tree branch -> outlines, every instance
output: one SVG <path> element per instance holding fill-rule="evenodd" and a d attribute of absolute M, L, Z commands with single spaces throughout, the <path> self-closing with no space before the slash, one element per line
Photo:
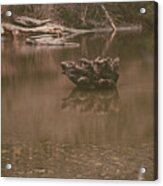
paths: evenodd
<path fill-rule="evenodd" d="M 104 5 L 101 5 L 101 7 L 104 12 L 106 17 L 110 24 L 113 29 L 113 31 L 116 31 L 116 27 L 112 18 L 109 14 Z"/>

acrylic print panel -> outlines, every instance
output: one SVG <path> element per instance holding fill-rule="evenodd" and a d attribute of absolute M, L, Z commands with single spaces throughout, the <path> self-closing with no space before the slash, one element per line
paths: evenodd
<path fill-rule="evenodd" d="M 157 179 L 157 4 L 152 2 L 108 3 L 66 4 L 22 5 L 3 5 L 1 9 L 2 23 L 1 28 L 2 78 L 2 177 L 39 177 L 62 178 L 101 179 L 153 180 Z"/>

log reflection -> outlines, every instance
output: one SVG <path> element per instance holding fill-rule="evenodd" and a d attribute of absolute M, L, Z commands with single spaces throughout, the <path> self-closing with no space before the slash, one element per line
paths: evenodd
<path fill-rule="evenodd" d="M 63 98 L 62 105 L 62 109 L 73 109 L 78 110 L 81 112 L 90 112 L 100 114 L 104 114 L 110 112 L 119 112 L 119 103 L 120 105 L 119 95 L 117 89 L 105 90 L 82 90 L 75 88 L 77 89 L 72 90 L 72 92 L 65 98 Z"/>

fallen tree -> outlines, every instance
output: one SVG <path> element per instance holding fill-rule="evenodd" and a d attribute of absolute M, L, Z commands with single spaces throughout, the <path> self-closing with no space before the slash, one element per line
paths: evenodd
<path fill-rule="evenodd" d="M 25 16 L 17 16 L 14 18 L 14 22 L 17 26 L 18 25 L 26 27 L 36 27 L 44 25 L 47 23 L 51 22 L 51 19 L 49 19 L 41 20 Z"/>
<path fill-rule="evenodd" d="M 23 33 L 27 33 L 44 34 L 55 34 L 57 33 L 64 35 L 64 33 L 62 34 L 62 32 L 64 32 L 68 34 L 68 33 L 79 34 L 91 33 L 98 32 L 112 32 L 112 28 L 110 27 L 102 28 L 84 29 L 78 29 L 70 28 L 63 26 L 52 23 L 48 23 L 42 26 L 27 28 L 29 27 L 24 27 L 12 24 L 13 23 L 2 23 L 2 28 L 3 26 L 4 31 L 8 32 L 12 32 L 15 30 L 19 31 L 19 34 Z M 131 26 L 126 26 L 118 27 L 117 26 L 116 31 L 135 31 L 143 29 L 141 25 L 129 25 Z"/>
<path fill-rule="evenodd" d="M 101 5 L 101 8 L 104 12 L 107 21 L 109 26 L 105 28 L 80 29 L 71 28 L 61 25 L 59 25 L 53 22 L 49 19 L 41 20 L 28 17 L 24 16 L 17 16 L 13 18 L 13 23 L 2 23 L 2 26 L 3 34 L 10 33 L 15 38 L 21 34 L 25 34 L 27 35 L 26 42 L 30 44 L 41 45 L 45 45 L 66 46 L 71 46 L 75 47 L 79 45 L 80 44 L 73 43 L 68 41 L 68 40 L 73 38 L 78 35 L 82 34 L 98 32 L 114 32 L 114 36 L 117 31 L 123 31 L 140 30 L 142 29 L 141 25 L 120 27 L 116 27 L 112 18 L 109 14 L 108 10 L 106 9 L 104 5 Z M 86 20 L 86 14 L 88 10 L 86 5 L 86 7 L 83 16 L 82 16 L 84 20 L 82 21 L 85 22 Z M 39 35 L 35 37 L 28 36 L 32 34 Z"/>
<path fill-rule="evenodd" d="M 103 28 L 85 29 L 80 29 L 68 28 L 64 26 L 59 25 L 52 23 L 46 23 L 45 25 L 34 27 L 28 28 L 30 27 L 24 27 L 17 25 L 16 25 L 9 23 L 2 23 L 3 34 L 9 33 L 15 38 L 20 35 L 22 34 L 26 34 L 27 36 L 26 42 L 31 44 L 44 45 L 63 45 L 63 41 L 68 47 L 68 40 L 73 38 L 78 35 L 89 33 L 102 32 L 112 32 L 112 28 L 110 27 Z M 116 32 L 129 31 L 137 31 L 142 29 L 141 25 L 135 25 L 137 26 L 130 25 L 132 26 L 124 27 L 118 27 L 116 28 Z M 30 37 L 29 34 L 33 34 L 38 35 L 39 39 L 38 38 Z M 49 35 L 48 37 L 46 36 Z"/>

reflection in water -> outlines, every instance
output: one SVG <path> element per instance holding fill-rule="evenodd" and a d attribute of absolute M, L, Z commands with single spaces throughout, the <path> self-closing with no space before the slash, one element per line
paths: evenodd
<path fill-rule="evenodd" d="M 107 56 L 107 52 L 108 52 L 112 42 L 113 42 L 113 40 L 116 34 L 116 31 L 113 31 L 110 36 L 108 40 L 106 40 L 105 46 L 103 50 L 102 54 L 103 58 L 105 56 Z"/>
<path fill-rule="evenodd" d="M 153 83 L 153 50 L 152 35 L 130 34 L 117 34 L 109 47 L 104 52 L 104 43 L 108 43 L 108 38 L 107 34 L 89 34 L 75 38 L 75 41 L 81 44 L 81 48 L 71 49 L 41 48 L 37 48 L 23 44 L 11 44 L 7 41 L 2 42 L 2 176 L 9 176 L 50 177 L 75 178 L 119 179 L 137 179 L 152 180 L 154 177 L 154 136 Z M 119 90 L 93 91 L 83 91 L 75 89 L 71 92 L 73 85 L 66 77 L 61 74 L 60 61 L 71 60 L 75 61 L 82 57 L 93 59 L 102 54 L 103 51 L 103 55 L 120 56 L 121 60 L 120 67 L 120 78 L 117 86 Z M 6 163 L 12 163 L 12 170 L 5 170 Z M 140 167 L 145 167 L 147 171 L 143 176 L 140 172 Z"/>
<path fill-rule="evenodd" d="M 103 114 L 107 114 L 110 112 L 118 112 L 119 110 L 119 98 L 118 93 L 116 89 L 106 90 L 86 90 L 74 89 L 69 95 L 69 96 L 63 99 L 62 107 L 63 109 L 74 108 L 72 109 L 78 110 L 82 112 L 91 112 L 99 114 L 97 115 Z"/>

